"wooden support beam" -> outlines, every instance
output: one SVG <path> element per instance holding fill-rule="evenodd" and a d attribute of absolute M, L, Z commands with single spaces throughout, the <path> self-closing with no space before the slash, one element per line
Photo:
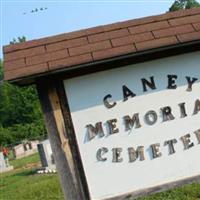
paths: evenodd
<path fill-rule="evenodd" d="M 62 81 L 56 80 L 56 81 L 52 78 L 37 80 L 37 88 L 44 115 L 45 121 L 52 150 L 55 160 L 56 165 L 65 199 L 66 200 L 88 200 L 90 199 L 83 170 L 80 159 L 80 157 L 77 146 L 72 145 L 70 144 L 74 144 L 75 136 L 68 107 L 66 110 L 67 101 L 63 95 L 64 90 L 62 85 Z M 64 120 L 63 114 L 61 106 L 61 100 L 62 102 L 62 107 L 65 107 L 65 113 L 66 119 Z M 60 101 L 58 93 L 62 96 Z"/>

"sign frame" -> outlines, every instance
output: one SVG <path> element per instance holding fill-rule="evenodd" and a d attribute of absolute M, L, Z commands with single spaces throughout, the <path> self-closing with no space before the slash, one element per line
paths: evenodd
<path fill-rule="evenodd" d="M 88 186 L 85 175 L 75 134 L 74 127 L 69 108 L 67 97 L 65 93 L 64 85 L 63 81 L 66 79 L 82 75 L 111 69 L 115 67 L 121 67 L 142 62 L 144 62 L 156 59 L 180 54 L 190 52 L 199 51 L 200 47 L 194 43 L 190 44 L 176 46 L 175 48 L 169 47 L 160 49 L 149 50 L 136 55 L 128 55 L 122 56 L 112 59 L 108 59 L 103 62 L 95 63 L 96 67 L 95 70 L 93 65 L 84 65 L 79 68 L 74 68 L 70 73 L 66 72 L 45 77 L 36 79 L 37 88 L 45 119 L 46 126 L 48 130 L 48 133 L 56 163 L 57 168 L 60 173 L 59 173 L 62 184 L 61 184 L 64 194 L 66 200 L 91 200 Z M 114 197 L 103 199 L 101 200 L 122 200 L 135 198 L 154 193 L 170 189 L 175 187 L 180 186 L 198 181 L 200 181 L 200 175 L 160 185 Z"/>

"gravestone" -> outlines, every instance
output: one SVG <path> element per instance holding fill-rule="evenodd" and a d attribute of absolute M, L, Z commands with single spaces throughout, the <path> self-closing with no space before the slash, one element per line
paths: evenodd
<path fill-rule="evenodd" d="M 48 170 L 49 169 L 54 169 L 56 168 L 53 156 L 52 151 L 49 140 L 48 139 L 46 140 L 41 143 L 37 145 L 39 154 L 40 156 L 40 158 L 42 165 L 43 168 Z"/>
<path fill-rule="evenodd" d="M 11 166 L 7 163 L 6 162 L 5 160 L 2 152 L 0 152 L 0 173 L 1 173 L 12 170 L 13 168 L 13 166 Z"/>
<path fill-rule="evenodd" d="M 37 144 L 40 142 L 37 140 L 33 141 L 31 141 L 21 144 L 18 145 L 13 147 L 13 151 L 15 159 L 16 159 L 28 156 L 33 154 L 37 152 Z"/>

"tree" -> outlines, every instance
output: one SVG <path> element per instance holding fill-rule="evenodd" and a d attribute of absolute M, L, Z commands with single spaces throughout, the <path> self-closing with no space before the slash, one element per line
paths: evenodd
<path fill-rule="evenodd" d="M 185 8 L 185 9 L 196 8 L 196 7 L 200 7 L 200 3 L 199 3 L 195 0 L 189 0 L 186 5 Z"/>
<path fill-rule="evenodd" d="M 5 81 L 2 81 L 3 77 L 3 63 L 0 59 L 0 146 L 4 145 L 5 146 L 13 144 L 18 144 L 24 140 L 28 140 L 45 138 L 47 134 L 44 124 L 44 120 L 43 119 L 40 105 L 37 93 L 35 86 L 20 87 L 12 85 Z M 14 42 L 21 42 L 25 41 L 25 37 L 22 37 Z"/>
<path fill-rule="evenodd" d="M 18 39 L 13 38 L 13 40 L 9 43 L 11 44 L 15 44 L 19 43 L 24 42 L 26 41 L 26 37 L 24 36 L 20 37 L 16 38 Z"/>
<path fill-rule="evenodd" d="M 34 139 L 40 139 L 45 138 L 47 134 L 45 128 L 39 101 L 38 99 L 37 92 L 35 86 L 30 86 L 21 88 L 17 86 L 12 85 L 6 82 L 0 85 L 0 100 L 1 98 L 0 105 L 0 145 L 7 145 L 20 143 L 21 141 L 25 139 L 29 140 Z"/>
<path fill-rule="evenodd" d="M 0 85 L 1 83 L 1 82 L 3 78 L 3 63 L 1 59 L 0 60 Z"/>
<path fill-rule="evenodd" d="M 195 0 L 175 0 L 175 1 L 169 9 L 170 13 L 171 11 L 175 11 L 183 9 L 188 9 L 198 7 L 200 7 L 200 3 L 199 3 Z"/>

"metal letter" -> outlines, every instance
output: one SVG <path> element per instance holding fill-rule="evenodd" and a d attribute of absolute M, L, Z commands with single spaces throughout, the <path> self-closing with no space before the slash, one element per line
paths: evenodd
<path fill-rule="evenodd" d="M 186 75 L 186 77 L 188 83 L 188 87 L 186 91 L 192 91 L 192 86 L 194 82 L 198 80 L 197 78 L 192 78 L 192 79 L 191 81 L 191 77 L 187 77 Z"/>
<path fill-rule="evenodd" d="M 199 145 L 200 143 L 200 129 L 198 129 L 198 130 L 194 132 L 197 138 Z"/>
<path fill-rule="evenodd" d="M 157 119 L 157 113 L 155 111 L 151 110 L 152 111 L 148 111 L 145 115 L 144 117 L 146 122 L 148 125 L 152 125 L 156 123 Z"/>
<path fill-rule="evenodd" d="M 113 97 L 111 96 L 113 95 L 109 94 L 105 96 L 103 100 L 105 107 L 110 108 L 114 107 L 117 103 L 115 103 L 117 102 L 109 103 L 108 99 Z"/>
<path fill-rule="evenodd" d="M 185 107 L 185 103 L 181 103 L 179 104 L 178 104 L 180 108 L 181 116 L 179 117 L 183 118 L 187 116 Z"/>
<path fill-rule="evenodd" d="M 190 148 L 194 146 L 194 143 L 191 143 L 190 138 L 190 134 L 187 134 L 185 135 L 180 138 L 182 141 L 184 145 L 184 148 L 185 150 Z"/>
<path fill-rule="evenodd" d="M 174 120 L 175 119 L 171 112 L 171 108 L 168 106 L 162 108 L 161 109 L 163 116 L 163 122 L 171 120 Z"/>
<path fill-rule="evenodd" d="M 144 153 L 144 146 L 138 146 L 136 151 L 133 147 L 132 149 L 132 147 L 128 148 L 129 160 L 129 162 L 133 162 L 136 161 L 136 160 L 139 156 L 140 159 L 138 160 L 142 161 L 145 160 Z"/>
<path fill-rule="evenodd" d="M 125 126 L 125 131 L 128 131 L 132 129 L 135 123 L 135 128 L 140 128 L 141 126 L 139 119 L 139 113 L 136 113 L 136 115 L 135 113 L 131 119 L 130 116 L 127 115 L 122 118 L 124 118 Z"/>
<path fill-rule="evenodd" d="M 104 158 L 101 156 L 108 152 L 108 149 L 105 147 L 101 147 L 103 148 L 98 149 L 96 155 L 97 161 L 106 161 L 107 159 L 108 158 Z"/>
<path fill-rule="evenodd" d="M 119 130 L 116 125 L 117 121 L 117 119 L 112 119 L 107 121 L 109 129 L 109 134 L 114 134 L 119 132 Z"/>
<path fill-rule="evenodd" d="M 165 141 L 164 145 L 168 145 L 169 149 L 169 153 L 170 155 L 175 153 L 176 152 L 174 148 L 174 144 L 178 142 L 177 141 L 176 139 L 172 139 L 172 140 Z"/>
<path fill-rule="evenodd" d="M 122 151 L 122 148 L 114 148 L 112 149 L 113 153 L 113 158 L 112 162 L 121 162 L 124 160 L 121 158 L 120 157 Z"/>
<path fill-rule="evenodd" d="M 133 97 L 137 95 L 135 94 L 128 88 L 126 87 L 128 86 L 123 85 L 122 87 L 123 93 L 123 97 L 124 97 L 123 101 L 129 100 L 128 99 L 129 97 Z"/>
<path fill-rule="evenodd" d="M 154 83 L 154 78 L 152 75 L 150 78 L 150 81 L 147 80 L 143 78 L 141 79 L 143 87 L 143 91 L 146 92 L 147 90 L 147 86 L 153 90 L 156 89 L 155 82 Z"/>
<path fill-rule="evenodd" d="M 200 100 L 198 98 L 195 102 L 195 105 L 193 115 L 197 114 L 200 110 Z"/>
<path fill-rule="evenodd" d="M 93 139 L 97 134 L 100 138 L 104 136 L 104 132 L 102 126 L 102 122 L 98 122 L 95 124 L 95 128 L 93 125 L 90 125 L 92 124 L 86 125 L 87 131 L 87 140 L 89 141 Z"/>
<path fill-rule="evenodd" d="M 176 89 L 177 87 L 177 85 L 175 83 L 175 79 L 179 78 L 176 76 L 178 75 L 169 75 L 167 76 L 168 78 L 168 87 L 166 88 L 171 89 Z"/>
<path fill-rule="evenodd" d="M 154 144 L 150 145 L 150 146 L 152 150 L 153 158 L 157 158 L 162 156 L 162 153 L 160 152 L 159 151 L 160 144 L 158 143 Z"/>

